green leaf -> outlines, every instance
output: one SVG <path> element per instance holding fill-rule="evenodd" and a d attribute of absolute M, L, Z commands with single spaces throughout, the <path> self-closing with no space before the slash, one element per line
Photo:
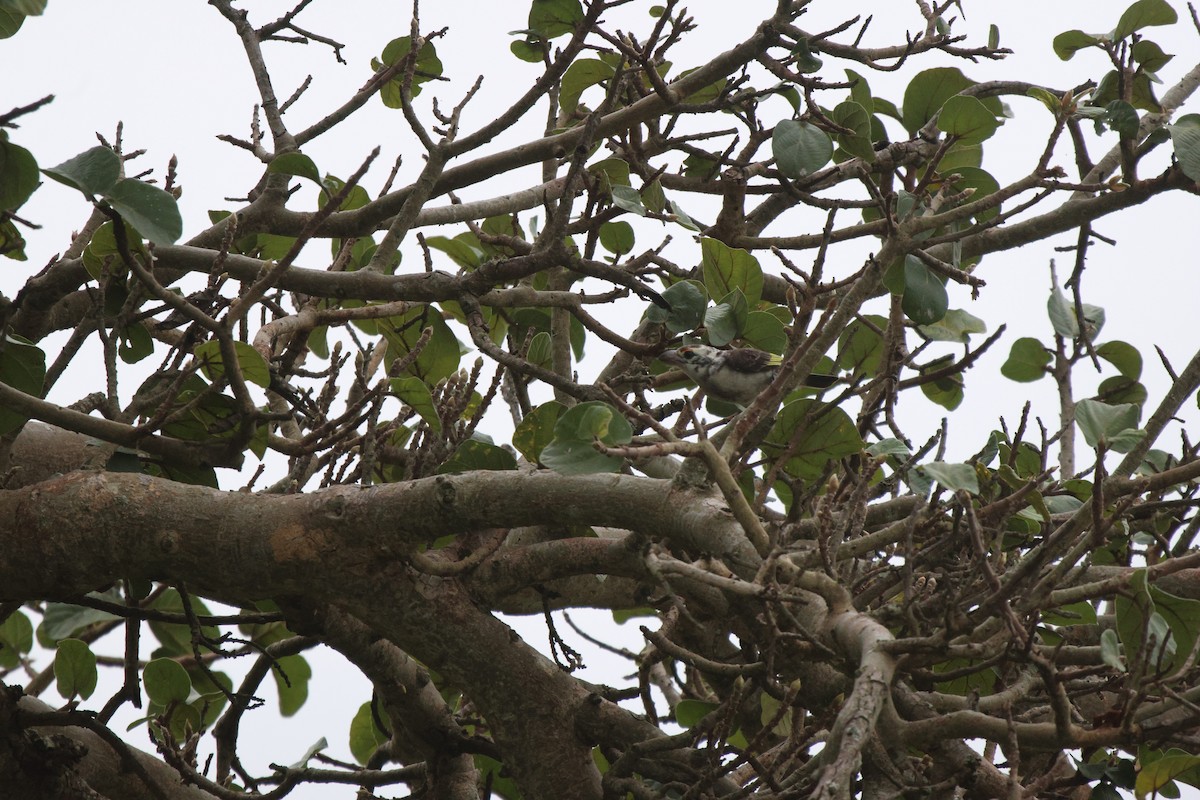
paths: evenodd
<path fill-rule="evenodd" d="M 981 199 L 999 190 L 999 183 L 990 173 L 982 169 L 968 166 L 947 166 L 944 161 L 941 166 L 943 174 L 959 176 L 953 187 L 957 192 L 969 188 L 974 190 L 974 194 L 964 202 L 973 202 Z M 982 223 L 998 215 L 1000 211 L 1000 205 L 995 205 L 974 214 L 975 218 Z"/>
<path fill-rule="evenodd" d="M 286 174 L 309 179 L 323 186 L 320 171 L 310 157 L 300 152 L 290 152 L 276 156 L 269 165 L 267 171 L 269 173 Z"/>
<path fill-rule="evenodd" d="M 434 433 L 440 433 L 442 429 L 441 420 L 434 405 L 431 391 L 428 385 L 418 377 L 412 376 L 403 376 L 389 380 L 391 392 L 403 403 L 413 409 L 427 424 Z"/>
<path fill-rule="evenodd" d="M 841 369 L 849 371 L 855 376 L 872 376 L 877 372 L 883 353 L 883 340 L 879 332 L 887 329 L 888 319 L 878 315 L 865 315 L 865 321 L 857 320 L 849 324 L 839 337 L 837 363 Z"/>
<path fill-rule="evenodd" d="M 475 269 L 482 263 L 484 253 L 479 241 L 475 234 L 468 231 L 457 235 L 453 239 L 443 236 L 431 236 L 426 238 L 426 243 L 431 247 L 446 253 L 457 266 L 467 269 Z"/>
<path fill-rule="evenodd" d="M 1126 667 L 1121 654 L 1120 640 L 1116 631 L 1107 627 L 1101 634 L 1101 660 L 1107 665 L 1121 672 L 1126 672 Z"/>
<path fill-rule="evenodd" d="M 958 373 L 939 378 L 935 380 L 921 384 L 922 393 L 933 402 L 951 411 L 955 410 L 962 402 L 964 398 L 962 373 Z M 939 368 L 945 364 L 930 365 L 931 369 Z M 944 362 L 948 363 L 950 359 L 947 357 Z"/>
<path fill-rule="evenodd" d="M 420 378 L 432 387 L 458 370 L 462 352 L 460 344 L 438 310 L 428 306 L 421 306 L 399 316 L 380 321 L 379 331 L 388 340 L 389 358 L 400 359 L 410 353 L 420 340 L 423 329 L 427 327 L 432 329 L 431 338 L 414 361 L 406 369 L 407 373 Z"/>
<path fill-rule="evenodd" d="M 741 248 L 733 248 L 715 239 L 704 237 L 701 241 L 702 255 L 702 278 L 710 298 L 724 298 L 736 289 L 740 289 L 750 307 L 756 307 L 762 299 L 763 273 L 757 258 Z"/>
<path fill-rule="evenodd" d="M 980 334 L 986 332 L 987 327 L 984 321 L 961 309 L 953 309 L 947 311 L 944 317 L 936 323 L 919 327 L 919 331 L 927 338 L 934 341 L 944 341 L 964 344 L 968 343 L 970 334 Z"/>
<path fill-rule="evenodd" d="M 1200 182 L 1200 114 L 1188 114 L 1181 117 L 1173 124 L 1166 127 L 1171 136 L 1175 152 L 1180 168 L 1189 179 Z"/>
<path fill-rule="evenodd" d="M 556 401 L 549 401 L 534 409 L 522 419 L 515 429 L 512 440 L 513 446 L 530 462 L 537 463 L 544 448 L 553 440 L 555 425 L 567 407 Z"/>
<path fill-rule="evenodd" d="M 932 462 L 918 467 L 927 477 L 937 482 L 950 491 L 964 490 L 973 495 L 979 495 L 978 475 L 973 464 L 938 462 Z"/>
<path fill-rule="evenodd" d="M 166 191 L 137 180 L 124 179 L 117 182 L 105 195 L 110 205 L 145 238 L 156 244 L 173 244 L 182 234 L 182 220 L 175 198 Z"/>
<path fill-rule="evenodd" d="M 1127 8 L 1120 18 L 1112 35 L 1113 41 L 1118 41 L 1143 28 L 1147 27 L 1169 25 L 1174 24 L 1178 19 L 1176 12 L 1165 0 L 1138 0 Z"/>
<path fill-rule="evenodd" d="M 612 187 L 612 194 L 613 204 L 625 211 L 636 214 L 639 216 L 645 216 L 647 212 L 639 192 L 631 187 L 627 186 L 616 185 Z"/>
<path fill-rule="evenodd" d="M 565 115 L 573 113 L 577 108 L 582 92 L 592 86 L 612 78 L 615 73 L 613 66 L 598 59 L 578 59 L 571 64 L 563 75 L 561 82 L 560 97 L 560 113 Z"/>
<path fill-rule="evenodd" d="M 137 322 L 135 322 L 117 331 L 119 341 L 118 348 L 118 353 L 122 360 L 131 364 L 136 363 L 153 354 L 154 346 L 153 338 L 145 326 Z"/>
<path fill-rule="evenodd" d="M 514 40 L 509 46 L 510 52 L 519 59 L 528 63 L 540 63 L 544 60 L 545 49 L 525 40 Z"/>
<path fill-rule="evenodd" d="M 1085 48 L 1100 45 L 1101 39 L 1077 29 L 1073 29 L 1059 34 L 1053 39 L 1052 46 L 1055 53 L 1063 62 L 1071 59 L 1077 51 Z"/>
<path fill-rule="evenodd" d="M 1131 54 L 1134 60 L 1139 64 L 1141 69 L 1147 72 L 1156 73 L 1175 57 L 1171 54 L 1165 53 L 1157 43 L 1147 39 L 1141 39 L 1135 43 L 1131 49 Z"/>
<path fill-rule="evenodd" d="M 1076 403 L 1075 412 L 1075 419 L 1088 445 L 1095 448 L 1102 444 L 1118 452 L 1127 452 L 1146 433 L 1137 429 L 1139 412 L 1138 406 L 1130 403 L 1111 405 L 1084 398 Z"/>
<path fill-rule="evenodd" d="M 604 222 L 599 229 L 599 242 L 608 251 L 618 256 L 631 252 L 635 245 L 635 235 L 632 225 L 622 220 Z"/>
<path fill-rule="evenodd" d="M 37 16 L 43 13 L 47 5 L 47 0 L 4 0 L 0 3 L 0 7 L 21 14 L 28 16 Z"/>
<path fill-rule="evenodd" d="M 1118 99 L 1111 102 L 1106 106 L 1103 120 L 1110 128 L 1118 133 L 1123 139 L 1136 139 L 1139 129 L 1140 119 L 1136 109 L 1129 103 Z"/>
<path fill-rule="evenodd" d="M 44 351 L 22 338 L 11 334 L 3 337 L 3 348 L 0 352 L 0 382 L 33 397 L 42 398 L 46 371 Z M 7 407 L 0 407 L 0 435 L 8 434 L 24 424 L 28 416 Z"/>
<path fill-rule="evenodd" d="M 558 472 L 569 475 L 619 471 L 623 463 L 623 459 L 601 454 L 593 446 L 593 442 L 598 441 L 608 445 L 624 445 L 632 439 L 632 429 L 627 420 L 608 404 L 598 401 L 591 401 L 573 406 L 560 416 L 556 423 L 554 440 L 544 448 L 540 456 L 541 463 Z"/>
<path fill-rule="evenodd" d="M 746 343 L 758 349 L 777 354 L 782 354 L 787 347 L 787 336 L 784 324 L 779 318 L 772 314 L 761 311 L 750 311 L 747 315 L 746 320 L 742 333 L 742 337 Z"/>
<path fill-rule="evenodd" d="M 925 70 L 911 80 L 906 88 L 903 102 L 902 123 L 909 133 L 913 134 L 931 119 L 949 98 L 974 85 L 974 81 L 969 80 L 957 67 L 942 67 Z M 980 102 L 995 116 L 1002 115 L 1002 106 L 996 98 L 988 98 Z"/>
<path fill-rule="evenodd" d="M 845 101 L 836 106 L 831 113 L 831 117 L 839 126 L 852 130 L 853 134 L 837 133 L 838 144 L 846 153 L 869 162 L 876 160 L 872 141 L 870 113 L 861 105 L 853 101 Z"/>
<path fill-rule="evenodd" d="M 833 143 L 829 136 L 822 130 L 812 125 L 794 120 L 783 120 L 776 125 L 772 137 L 772 152 L 779 170 L 785 177 L 797 179 L 810 175 L 829 163 L 833 153 Z"/>
<path fill-rule="evenodd" d="M 812 53 L 810 47 L 807 37 L 798 37 L 792 52 L 795 59 L 795 67 L 797 71 L 803 74 L 816 72 L 820 70 L 823 65 L 823 61 Z"/>
<path fill-rule="evenodd" d="M 528 28 L 544 39 L 551 39 L 573 32 L 577 24 L 583 21 L 584 13 L 578 0 L 533 0 L 528 17 Z"/>
<path fill-rule="evenodd" d="M 372 704 L 368 702 L 361 705 L 351 721 L 349 733 L 349 750 L 358 763 L 365 765 L 378 747 L 389 740 L 388 732 L 382 731 L 376 723 L 376 714 L 380 716 L 385 724 L 390 724 L 386 714 L 381 705 L 376 707 L 376 712 L 372 712 Z"/>
<path fill-rule="evenodd" d="M 0 210 L 16 210 L 23 204 L 38 186 L 40 179 L 40 175 L 35 158 L 27 149 L 0 138 Z"/>
<path fill-rule="evenodd" d="M 1167 623 L 1175 643 L 1174 657 L 1171 665 L 1171 669 L 1180 669 L 1186 666 L 1200 632 L 1200 600 L 1176 596 L 1150 585 L 1148 589 L 1155 609 Z"/>
<path fill-rule="evenodd" d="M 65 639 L 58 642 L 53 667 L 57 690 L 62 697 L 69 700 L 78 697 L 85 700 L 95 691 L 98 677 L 96 656 L 85 642 L 77 639 Z"/>
<path fill-rule="evenodd" d="M 706 311 L 704 321 L 709 343 L 717 347 L 723 347 L 742 335 L 748 316 L 748 305 L 745 297 L 740 289 L 734 289 L 718 303 Z"/>
<path fill-rule="evenodd" d="M 1026 95 L 1037 99 L 1056 117 L 1063 112 L 1063 108 L 1061 98 L 1044 88 L 1035 86 L 1027 90 Z"/>
<path fill-rule="evenodd" d="M 27 653 L 32 649 L 34 640 L 33 627 L 28 616 L 23 612 L 17 609 L 0 626 L 0 668 L 8 670 L 20 665 L 20 654 Z"/>
<path fill-rule="evenodd" d="M 496 471 L 517 469 L 516 459 L 510 452 L 499 446 L 474 439 L 469 439 L 462 442 L 452 457 L 445 462 L 438 470 L 438 474 L 457 473 L 478 470 L 489 470 Z"/>
<path fill-rule="evenodd" d="M 677 703 L 674 710 L 676 721 L 681 727 L 691 728 L 699 724 L 706 716 L 719 708 L 717 704 L 705 701 L 685 699 Z"/>
<path fill-rule="evenodd" d="M 1057 334 L 1065 338 L 1072 339 L 1080 335 L 1080 328 L 1077 318 L 1074 303 L 1058 287 L 1054 287 L 1047 302 L 1048 315 L 1053 328 Z M 1082 304 L 1084 320 L 1084 330 L 1089 338 L 1094 338 L 1104 324 L 1105 316 L 1103 309 L 1089 304 Z"/>
<path fill-rule="evenodd" d="M 420 94 L 421 84 L 441 76 L 443 72 L 443 66 L 438 56 L 433 42 L 427 39 L 417 53 L 410 92 L 413 99 Z M 380 59 L 372 59 L 372 69 L 377 72 L 408 57 L 412 47 L 411 37 L 404 36 L 392 40 L 385 46 Z M 403 106 L 402 97 L 405 77 L 403 69 L 400 74 L 385 83 L 380 89 L 380 98 L 387 107 L 397 109 Z"/>
<path fill-rule="evenodd" d="M 1141 353 L 1132 345 L 1127 342 L 1114 341 L 1101 344 L 1096 350 L 1096 354 L 1116 368 L 1124 377 L 1138 380 L 1141 376 Z"/>
<path fill-rule="evenodd" d="M 265 388 L 270 385 L 270 373 L 268 365 L 262 355 L 249 344 L 234 341 L 234 347 L 239 368 L 244 380 Z M 223 378 L 225 369 L 219 341 L 211 340 L 199 344 L 192 352 L 201 364 L 202 371 L 214 383 Z"/>
<path fill-rule="evenodd" d="M 109 612 L 66 603 L 48 603 L 44 612 L 41 627 L 41 635 L 51 642 L 73 637 L 94 623 L 120 619 Z M 121 598 L 114 593 L 103 595 L 95 595 L 114 602 L 122 602 Z"/>
<path fill-rule="evenodd" d="M 46 175 L 59 182 L 77 189 L 89 197 L 107 193 L 117 182 L 120 171 L 120 158 L 111 150 L 102 146 L 96 146 L 54 167 L 42 170 Z"/>
<path fill-rule="evenodd" d="M 691 280 L 685 280 L 671 285 L 661 295 L 670 305 L 670 309 L 665 309 L 655 304 L 650 304 L 645 313 L 647 319 L 652 322 L 664 324 L 672 334 L 676 334 L 693 330 L 703 324 L 707 305 L 707 296 L 701 283 Z"/>
<path fill-rule="evenodd" d="M 955 95 L 946 100 L 938 117 L 938 127 L 945 133 L 956 137 L 968 144 L 975 144 L 990 138 L 996 130 L 999 124 L 995 116 L 977 98 L 963 95 Z"/>
<path fill-rule="evenodd" d="M 1013 381 L 1020 382 L 1030 382 L 1038 380 L 1047 374 L 1046 368 L 1052 359 L 1051 355 L 1043 345 L 1037 339 L 1029 337 L 1022 337 L 1014 342 L 1010 350 L 1009 357 L 1001 367 L 1001 374 Z"/>
<path fill-rule="evenodd" d="M 311 667 L 302 655 L 297 654 L 277 658 L 271 670 L 278 693 L 281 717 L 292 717 L 301 708 L 308 698 L 308 688 L 312 673 Z"/>
<path fill-rule="evenodd" d="M 1096 609 L 1087 600 L 1071 604 L 1043 612 L 1041 616 L 1043 622 L 1053 625 L 1064 627 L 1084 625 L 1083 626 L 1095 625 L 1097 621 Z"/>
<path fill-rule="evenodd" d="M 803 398 L 786 403 L 777 416 L 775 424 L 764 441 L 764 450 L 768 455 L 777 458 L 787 451 L 791 454 L 783 469 L 791 475 L 809 480 L 818 480 L 832 461 L 861 452 L 865 446 L 851 418 L 841 409 L 814 399 Z"/>
<path fill-rule="evenodd" d="M 156 658 L 149 662 L 143 671 L 143 681 L 147 695 L 152 702 L 164 707 L 174 703 L 186 702 L 191 692 L 191 680 L 185 668 L 172 658 Z"/>
<path fill-rule="evenodd" d="M 902 307 L 907 317 L 919 325 L 929 325 L 939 322 L 948 311 L 948 294 L 940 277 L 921 262 L 917 257 L 909 255 L 904 260 L 904 292 L 902 300 Z"/>
<path fill-rule="evenodd" d="M 1200 768 L 1200 756 L 1185 754 L 1172 755 L 1156 759 L 1139 759 L 1140 768 L 1137 774 L 1134 790 L 1136 799 L 1142 800 L 1148 796 L 1161 797 L 1179 797 L 1178 790 L 1173 794 L 1168 793 L 1174 780 L 1187 773 Z"/>

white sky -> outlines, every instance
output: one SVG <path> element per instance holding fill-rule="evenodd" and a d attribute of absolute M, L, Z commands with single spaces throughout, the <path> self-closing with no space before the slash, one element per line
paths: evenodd
<path fill-rule="evenodd" d="M 201 0 L 90 0 L 86 3 L 51 0 L 45 16 L 30 19 L 15 37 L 0 42 L 0 71 L 9 89 L 0 112 L 54 93 L 56 101 L 23 120 L 9 138 L 34 152 L 41 167 L 52 166 L 96 144 L 95 131 L 111 139 L 118 120 L 124 122 L 126 149 L 147 148 L 135 168 L 163 170 L 170 155 L 178 155 L 185 240 L 207 226 L 206 210 L 237 207 L 222 197 L 245 195 L 262 169 L 253 157 L 214 138 L 223 132 L 247 139 L 251 108 L 257 99 L 241 47 L 229 23 Z M 1119 244 L 1092 248 L 1085 280 L 1085 302 L 1106 307 L 1108 322 L 1099 340 L 1124 339 L 1139 347 L 1145 360 L 1144 381 L 1155 404 L 1168 383 L 1151 346 L 1159 344 L 1180 370 L 1196 346 L 1194 308 L 1200 289 L 1196 258 L 1200 238 L 1196 197 L 1181 194 L 1102 220 L 1095 229 Z M 1075 243 L 1072 232 L 1006 254 L 987 256 L 976 274 L 988 282 L 981 299 L 973 303 L 964 287 L 951 286 L 951 307 L 965 308 L 995 328 L 1005 321 L 1009 332 L 968 377 L 966 401 L 951 420 L 951 455 L 961 458 L 977 450 L 1001 413 L 1014 423 L 1026 398 L 1052 424 L 1057 406 L 1049 380 L 1018 386 L 997 375 L 1013 340 L 1023 335 L 1051 339 L 1045 309 L 1049 259 L 1056 257 L 1064 278 L 1074 258 L 1051 249 Z M 1071 28 L 1110 30 L 1127 3 L 1061 1 L 964 4 L 970 17 L 953 28 L 984 44 L 989 22 L 999 24 L 1002 44 L 1018 51 L 1003 62 L 968 64 L 937 57 L 917 59 L 899 73 L 866 73 L 874 93 L 899 103 L 914 69 L 957 63 L 973 80 L 1040 80 L 1065 89 L 1101 75 L 1106 67 L 1098 53 L 1084 52 L 1064 64 L 1049 50 L 1053 35 Z M 407 3 L 343 3 L 318 0 L 296 20 L 302 27 L 343 42 L 348 66 L 338 65 L 327 47 L 271 44 L 266 49 L 278 97 L 286 99 L 308 73 L 314 85 L 286 117 L 297 131 L 338 105 L 370 76 L 369 62 L 388 41 L 409 31 Z M 452 83 L 429 85 L 419 102 L 436 93 L 447 109 L 477 76 L 485 75 L 484 88 L 463 119 L 468 132 L 491 117 L 536 78 L 537 69 L 510 56 L 506 32 L 526 27 L 527 2 L 424 3 L 422 31 L 451 28 L 436 46 Z M 282 727 L 269 711 L 246 716 L 246 741 L 262 741 L 262 759 L 248 762 L 258 772 L 270 761 L 289 763 L 322 733 L 330 738 L 332 755 L 348 758 L 344 737 L 350 716 L 370 691 L 360 677 L 338 668 L 334 682 L 314 682 L 309 703 L 297 718 Z M 376 144 L 384 150 L 364 185 L 374 193 L 398 153 L 406 155 L 400 181 L 421 169 L 420 150 L 400 115 L 374 100 L 348 123 L 304 148 L 323 171 L 346 177 Z M 70 232 L 82 225 L 89 211 L 78 193 L 50 181 L 19 212 L 44 228 L 27 232 L 29 262 L 3 261 L 0 288 L 8 297 L 66 246 Z M 695 0 L 687 5 L 700 26 L 673 54 L 676 73 L 745 38 L 776 4 L 762 0 Z M 1052 118 L 1035 99 L 1009 98 L 1014 115 L 985 146 L 985 164 L 1002 183 L 1027 173 L 1040 151 Z M 894 44 L 919 23 L 913 2 L 817 2 L 799 24 L 812 32 L 834 26 L 852 7 L 877 15 L 864 44 Z M 1178 58 L 1161 72 L 1166 86 L 1189 66 L 1198 51 L 1196 33 L 1186 21 L 1146 32 Z M 935 431 L 945 411 L 915 396 L 903 408 L 913 439 L 921 442 Z M 466 201 L 503 193 L 538 182 L 536 167 L 516 186 L 511 175 L 461 194 Z M 91 390 L 95 375 L 79 368 L 56 388 L 55 398 L 68 403 Z M 485 148 L 490 153 L 538 134 L 541 111 Z M 670 232 L 676 259 L 689 264 L 687 231 L 652 228 L 638 237 L 643 246 Z M 610 17 L 638 34 L 647 31 L 646 2 L 638 2 Z M 291 4 L 261 0 L 249 4 L 255 25 L 272 20 Z M 322 268 L 328 250 L 319 244 L 299 259 L 302 266 Z M 1169 147 L 1161 147 L 1141 173 L 1153 175 L 1165 166 Z M 304 797 L 351 797 L 353 789 L 305 789 Z M 538 645 L 546 639 L 536 618 L 520 627 Z M 851 270 L 866 250 L 843 256 L 830 269 Z M 711 219 L 699 200 L 679 197 L 684 208 Z M 1099 381 L 1081 367 L 1079 398 Z M 1095 160 L 1116 140 L 1111 135 L 1090 147 Z M 338 658 L 311 658 L 318 676 Z M 1075 177 L 1069 152 L 1060 148 L 1057 160 Z M 589 657 L 604 666 L 586 676 L 600 681 L 611 664 Z M 581 368 L 596 369 L 604 362 L 595 355 Z M 1196 406 L 1189 401 L 1185 418 L 1196 422 Z M 603 625 L 603 615 L 588 615 L 589 626 Z M 789 216 L 787 225 L 821 224 Z M 1177 441 L 1173 432 L 1160 441 L 1165 449 Z M 293 206 L 312 207 L 311 192 Z M 572 647 L 591 650 L 567 634 Z M 406 265 L 420 263 L 410 251 Z"/>

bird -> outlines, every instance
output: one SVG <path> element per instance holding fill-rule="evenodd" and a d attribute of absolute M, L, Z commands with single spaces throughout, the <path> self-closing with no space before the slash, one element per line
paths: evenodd
<path fill-rule="evenodd" d="M 660 360 L 670 365 L 679 367 L 712 397 L 746 407 L 774 380 L 781 362 L 780 356 L 753 348 L 736 348 L 725 350 L 706 345 L 688 345 L 661 353 Z M 820 388 L 828 387 L 837 379 L 833 375 L 812 375 L 805 381 L 805 385 Z"/>

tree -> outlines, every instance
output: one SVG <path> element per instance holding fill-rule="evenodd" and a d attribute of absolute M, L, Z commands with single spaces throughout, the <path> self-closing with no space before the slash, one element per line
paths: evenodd
<path fill-rule="evenodd" d="M 534 0 L 510 50 L 534 77 L 483 125 L 467 125 L 480 83 L 450 96 L 442 80 L 477 70 L 449 32 L 413 16 L 411 31 L 384 46 L 363 88 L 314 118 L 289 113 L 308 83 L 282 102 L 263 47 L 281 41 L 343 47 L 300 23 L 306 1 L 275 21 L 211 0 L 240 42 L 260 96 L 250 136 L 221 137 L 263 163 L 242 201 L 202 223 L 179 214 L 176 168 L 140 171 L 121 134 L 39 173 L 35 144 L 0 133 L 0 250 L 24 259 L 25 203 L 45 176 L 80 192 L 91 215 L 48 266 L 5 300 L 0 392 L 5 485 L 0 492 L 1 783 L 23 797 L 232 797 L 331 782 L 438 797 L 704 797 L 1112 796 L 1198 782 L 1200 608 L 1196 445 L 1176 420 L 1200 384 L 1200 354 L 1157 353 L 1170 384 L 1151 395 L 1136 344 L 1104 337 L 1105 310 L 1086 302 L 1085 264 L 1107 216 L 1198 191 L 1200 115 L 1180 113 L 1200 80 L 1200 66 L 1180 75 L 1152 36 L 1178 19 L 1165 0 L 1146 0 L 1053 40 L 1060 59 L 1087 59 L 1095 79 L 1070 89 L 1047 77 L 974 83 L 958 65 L 1012 52 L 956 34 L 957 2 L 917 3 L 914 34 L 881 33 L 859 16 L 825 32 L 804 28 L 806 3 L 784 1 L 748 35 L 700 64 L 671 60 L 703 21 L 672 0 L 649 10 L 606 0 Z M 251 775 L 239 726 L 273 674 L 285 715 L 306 701 L 307 651 L 321 643 L 339 652 L 374 685 L 348 733 L 357 765 L 319 763 L 320 741 L 300 764 Z M 1048 314 L 1044 335 L 1012 340 L 1000 375 L 969 373 L 1005 331 L 951 304 L 953 295 L 984 293 L 989 257 L 1066 232 L 1075 236 L 1049 294 L 1031 293 L 1026 314 Z M 774 382 L 745 408 L 701 396 L 656 357 L 684 342 L 756 348 L 781 356 Z M 388 171 L 373 151 L 344 178 L 318 169 L 315 144 L 379 101 L 395 112 L 418 148 Z M 605 608 L 642 634 L 612 649 L 629 663 L 603 684 L 581 680 L 564 609 Z M 984 429 L 961 420 L 968 456 L 950 459 L 948 436 L 966 392 L 1041 380 L 1054 383 L 1055 409 L 1014 408 Z M 1009 116 L 1008 101 L 1042 131 L 1016 156 L 1022 175 L 999 181 L 987 143 Z M 123 744 L 109 724 L 123 705 L 141 708 L 157 757 Z M 920 441 L 907 434 L 899 402 L 951 412 L 939 436 Z M 515 634 L 501 615 L 544 614 L 551 654 Z M 93 393 L 64 399 L 61 377 L 96 352 Z M 0 32 L 9 37 L 45 3 L 2 0 Z M 94 695 L 100 665 L 123 675 L 112 697 Z M 493 141 L 532 120 L 541 132 L 511 147 Z M 49 97 L 0 116 L 3 128 L 39 111 Z M 871 91 L 893 71 L 904 78 L 903 96 Z M 36 699 L 53 681 L 68 704 L 57 710 Z"/>

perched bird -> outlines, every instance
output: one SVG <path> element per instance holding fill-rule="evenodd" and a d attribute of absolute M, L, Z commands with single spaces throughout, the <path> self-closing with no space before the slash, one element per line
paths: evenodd
<path fill-rule="evenodd" d="M 781 360 L 779 356 L 752 348 L 738 348 L 723 350 L 705 345 L 690 345 L 662 353 L 659 358 L 665 363 L 679 367 L 712 397 L 747 407 L 775 379 Z M 831 385 L 837 378 L 827 375 L 811 375 L 805 385 L 821 388 Z"/>

